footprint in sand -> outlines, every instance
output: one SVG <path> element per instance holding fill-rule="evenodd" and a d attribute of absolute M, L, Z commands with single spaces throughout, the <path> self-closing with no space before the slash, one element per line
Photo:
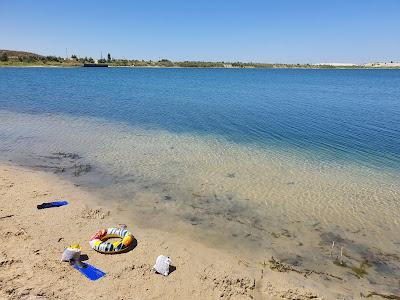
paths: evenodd
<path fill-rule="evenodd" d="M 82 210 L 81 217 L 85 219 L 103 219 L 111 215 L 109 210 L 105 211 L 101 208 L 97 208 L 99 209 L 86 209 Z"/>

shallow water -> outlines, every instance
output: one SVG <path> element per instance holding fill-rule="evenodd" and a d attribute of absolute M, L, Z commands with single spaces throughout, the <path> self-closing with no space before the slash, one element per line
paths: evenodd
<path fill-rule="evenodd" d="M 0 69 L 0 146 L 1 160 L 63 174 L 77 183 L 100 194 L 105 201 L 112 202 L 122 213 L 132 217 L 141 225 L 182 232 L 215 246 L 225 247 L 236 253 L 251 253 L 255 260 L 266 260 L 271 254 L 298 266 L 328 271 L 349 278 L 357 277 L 353 268 L 368 259 L 367 283 L 392 290 L 397 288 L 400 268 L 400 186 L 400 72 L 395 70 L 252 70 L 142 69 Z M 343 245 L 347 268 L 333 264 Z M 334 240 L 336 244 L 332 252 L 331 245 Z"/>

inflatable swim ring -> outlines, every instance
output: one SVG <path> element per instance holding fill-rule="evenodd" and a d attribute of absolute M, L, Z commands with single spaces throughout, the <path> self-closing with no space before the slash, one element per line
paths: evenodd
<path fill-rule="evenodd" d="M 106 229 L 99 230 L 91 239 L 89 243 L 90 243 L 91 248 L 98 252 L 108 254 L 115 253 L 119 253 L 125 251 L 132 243 L 134 239 L 133 235 L 127 230 L 120 228 L 110 228 Z M 112 243 L 106 241 L 110 238 L 120 238 L 122 239 Z"/>

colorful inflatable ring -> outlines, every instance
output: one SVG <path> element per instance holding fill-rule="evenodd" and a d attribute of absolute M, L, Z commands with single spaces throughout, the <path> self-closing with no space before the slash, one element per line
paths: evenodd
<path fill-rule="evenodd" d="M 91 239 L 89 243 L 90 243 L 91 248 L 98 252 L 106 254 L 119 253 L 124 251 L 132 245 L 134 238 L 132 234 L 128 231 L 124 229 L 120 228 L 110 228 L 106 229 L 99 230 Z M 114 243 L 107 242 L 108 238 L 122 238 Z"/>

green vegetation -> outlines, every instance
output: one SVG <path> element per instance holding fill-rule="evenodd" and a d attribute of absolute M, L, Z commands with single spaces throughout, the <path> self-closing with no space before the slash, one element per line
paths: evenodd
<path fill-rule="evenodd" d="M 107 55 L 107 59 L 102 58 L 97 61 L 99 63 L 106 63 L 112 67 L 152 67 L 175 68 L 290 68 L 313 69 L 356 69 L 369 68 L 363 65 L 346 65 L 348 66 L 326 65 L 296 64 L 281 64 L 242 62 L 217 62 L 195 61 L 184 61 L 176 62 L 166 59 L 162 59 L 157 61 L 147 60 L 149 61 L 133 59 L 119 59 L 113 58 L 109 52 Z M 66 59 L 61 57 L 53 56 L 45 56 L 29 52 L 6 50 L 0 50 L 0 66 L 49 66 L 72 67 L 82 66 L 85 63 L 95 63 L 95 60 L 91 57 L 80 57 L 74 54 L 69 58 Z"/>
<path fill-rule="evenodd" d="M 367 269 L 371 267 L 371 264 L 366 260 L 361 261 L 359 265 L 360 266 L 354 265 L 350 265 L 350 266 L 345 262 L 336 258 L 333 262 L 335 265 L 341 267 L 350 269 L 354 275 L 360 279 L 364 277 L 366 275 L 368 275 Z"/>
<path fill-rule="evenodd" d="M 8 54 L 6 53 L 2 53 L 0 57 L 0 61 L 4 62 L 7 61 L 8 61 Z"/>
<path fill-rule="evenodd" d="M 72 61 L 68 61 L 61 57 L 51 56 L 45 56 L 29 52 L 18 51 L 4 50 L 0 50 L 0 66 L 69 66 L 80 65 Z"/>
<path fill-rule="evenodd" d="M 369 261 L 362 261 L 359 266 L 355 266 L 351 267 L 351 269 L 358 278 L 362 278 L 366 275 L 368 274 L 366 269 L 372 266 L 367 262 Z"/>

